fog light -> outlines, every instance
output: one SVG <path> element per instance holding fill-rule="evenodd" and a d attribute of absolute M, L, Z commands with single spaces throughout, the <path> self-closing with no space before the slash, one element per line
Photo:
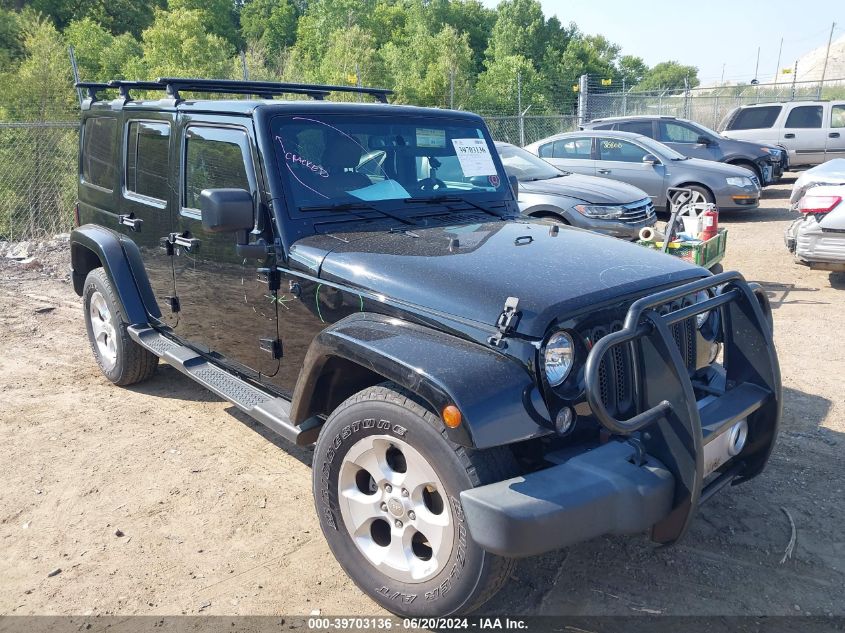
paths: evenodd
<path fill-rule="evenodd" d="M 568 407 L 563 407 L 558 413 L 555 420 L 555 429 L 558 434 L 562 436 L 567 434 L 574 428 L 575 418 L 573 410 Z"/>
<path fill-rule="evenodd" d="M 742 420 L 732 427 L 729 432 L 730 433 L 728 447 L 728 451 L 731 456 L 736 456 L 742 451 L 746 443 L 748 431 L 747 420 Z"/>

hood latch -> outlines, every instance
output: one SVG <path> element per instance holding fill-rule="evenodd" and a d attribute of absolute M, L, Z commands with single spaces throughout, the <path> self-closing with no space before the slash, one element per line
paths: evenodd
<path fill-rule="evenodd" d="M 492 336 L 488 338 L 488 343 L 493 346 L 502 349 L 506 348 L 507 344 L 503 339 L 517 327 L 521 313 L 517 309 L 519 301 L 518 297 L 508 297 L 505 303 L 504 308 L 497 321 L 496 326 L 498 331 Z"/>

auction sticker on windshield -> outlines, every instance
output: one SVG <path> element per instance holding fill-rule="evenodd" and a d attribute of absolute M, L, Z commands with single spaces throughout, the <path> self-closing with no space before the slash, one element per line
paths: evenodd
<path fill-rule="evenodd" d="M 463 139 L 452 139 L 456 154 L 465 177 L 482 176 L 490 176 L 496 174 L 496 169 L 491 156 L 486 140 L 478 138 L 465 138 Z"/>
<path fill-rule="evenodd" d="M 416 134 L 417 147 L 446 148 L 446 142 L 445 130 L 441 129 L 437 129 L 417 128 Z"/>

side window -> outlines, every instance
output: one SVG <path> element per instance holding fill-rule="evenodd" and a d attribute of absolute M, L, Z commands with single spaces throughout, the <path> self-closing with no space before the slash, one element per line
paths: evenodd
<path fill-rule="evenodd" d="M 245 132 L 235 129 L 194 126 L 187 129 L 186 136 L 183 202 L 183 207 L 191 209 L 199 209 L 200 194 L 204 189 L 225 188 L 237 188 L 253 191 L 255 187 L 254 175 L 251 165 L 248 138 Z"/>
<path fill-rule="evenodd" d="M 83 180 L 96 186 L 109 190 L 113 190 L 116 173 L 114 152 L 116 141 L 116 119 L 112 117 L 93 117 L 86 120 L 83 132 L 82 173 Z"/>
<path fill-rule="evenodd" d="M 726 129 L 731 130 L 764 129 L 771 128 L 776 121 L 781 111 L 781 106 L 771 106 L 753 107 L 741 109 L 728 124 Z"/>
<path fill-rule="evenodd" d="M 831 113 L 831 123 L 830 127 L 835 128 L 845 128 L 845 104 L 842 105 L 833 105 Z"/>
<path fill-rule="evenodd" d="M 544 158 L 551 158 L 553 153 L 553 149 L 554 143 L 548 143 L 539 147 L 539 157 Z"/>
<path fill-rule="evenodd" d="M 822 128 L 822 118 L 823 106 L 817 105 L 815 106 L 799 106 L 792 109 L 788 116 L 785 124 L 785 128 Z"/>
<path fill-rule="evenodd" d="M 648 153 L 645 149 L 637 145 L 621 139 L 599 139 L 599 159 L 607 161 L 635 162 L 641 163 L 643 159 Z"/>
<path fill-rule="evenodd" d="M 168 197 L 169 149 L 170 126 L 166 123 L 142 121 L 130 121 L 127 131 L 125 187 L 127 192 L 162 201 L 166 201 Z"/>
<path fill-rule="evenodd" d="M 700 135 L 696 130 L 684 125 L 672 122 L 666 122 L 660 121 L 661 141 L 667 142 L 686 143 L 696 143 Z"/>
<path fill-rule="evenodd" d="M 648 137 L 653 138 L 652 121 L 628 121 L 619 124 L 617 129 L 621 131 L 629 132 L 643 135 Z"/>
<path fill-rule="evenodd" d="M 551 157 L 561 159 L 583 159 L 588 160 L 592 158 L 592 138 L 566 138 L 554 142 Z"/>

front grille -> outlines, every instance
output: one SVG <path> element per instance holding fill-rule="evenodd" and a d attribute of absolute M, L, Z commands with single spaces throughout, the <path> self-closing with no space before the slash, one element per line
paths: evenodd
<path fill-rule="evenodd" d="M 599 367 L 599 388 L 602 402 L 612 416 L 622 419 L 629 418 L 637 412 L 636 392 L 634 381 L 635 344 L 628 343 L 612 347 L 605 355 Z M 695 317 L 670 326 L 670 331 L 686 367 L 690 370 L 694 370 L 696 365 L 696 338 Z M 589 348 L 610 332 L 620 330 L 623 322 L 617 321 L 605 326 L 597 326 L 583 332 Z M 663 307 L 661 313 L 667 313 L 683 307 L 680 301 Z"/>
<path fill-rule="evenodd" d="M 620 221 L 631 224 L 637 224 L 653 218 L 655 214 L 653 203 L 647 198 L 642 200 L 625 205 L 625 210 L 620 217 Z"/>

